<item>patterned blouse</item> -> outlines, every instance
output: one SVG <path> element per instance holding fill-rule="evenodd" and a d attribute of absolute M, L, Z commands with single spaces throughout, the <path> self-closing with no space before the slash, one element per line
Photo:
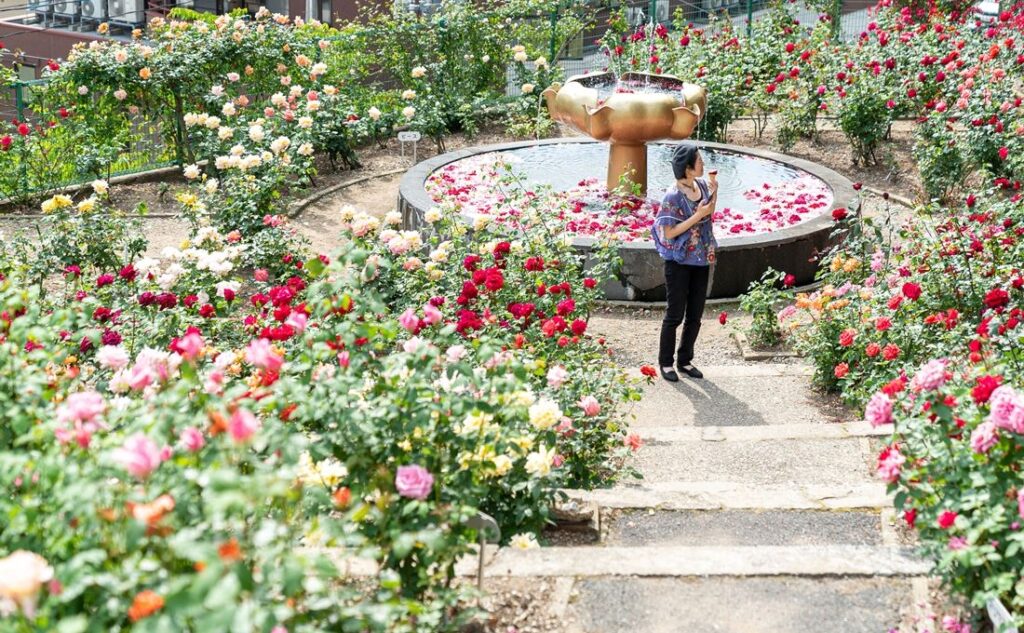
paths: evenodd
<path fill-rule="evenodd" d="M 692 216 L 697 207 L 710 199 L 710 192 L 706 183 L 701 179 L 694 180 L 703 195 L 700 202 L 690 200 L 677 188 L 667 193 L 662 202 L 661 208 L 652 228 L 652 232 L 656 247 L 663 259 L 670 260 L 683 265 L 707 266 L 715 261 L 715 251 L 717 244 L 713 232 L 712 222 L 707 218 L 682 234 L 670 239 L 666 239 L 665 230 Z"/>

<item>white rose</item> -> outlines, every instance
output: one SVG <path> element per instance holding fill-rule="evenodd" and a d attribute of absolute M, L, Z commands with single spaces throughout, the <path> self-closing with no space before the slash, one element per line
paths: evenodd
<path fill-rule="evenodd" d="M 221 120 L 219 117 L 211 116 L 205 119 L 205 125 L 210 130 L 216 129 L 220 126 Z"/>
<path fill-rule="evenodd" d="M 122 101 L 128 97 L 127 92 L 122 89 L 118 89 L 112 94 L 118 101 Z"/>
<path fill-rule="evenodd" d="M 89 92 L 89 88 L 83 85 L 78 87 L 77 91 L 79 95 L 87 95 Z"/>
<path fill-rule="evenodd" d="M 200 174 L 200 170 L 198 166 L 194 164 L 190 164 L 184 168 L 184 175 L 186 179 L 192 180 L 198 178 Z"/>
<path fill-rule="evenodd" d="M 423 78 L 426 74 L 426 70 L 423 66 L 418 66 L 413 68 L 410 75 L 414 78 Z"/>
<path fill-rule="evenodd" d="M 527 62 L 528 58 L 527 53 L 521 51 L 515 53 L 514 57 L 514 61 L 521 63 Z"/>
<path fill-rule="evenodd" d="M 562 412 L 557 403 L 549 399 L 544 398 L 528 408 L 530 423 L 536 428 L 540 430 L 546 430 L 558 424 L 562 417 Z"/>
<path fill-rule="evenodd" d="M 218 139 L 222 141 L 228 140 L 232 138 L 234 133 L 234 129 L 230 127 L 221 127 L 218 131 Z"/>
<path fill-rule="evenodd" d="M 97 194 L 101 196 L 106 195 L 109 189 L 109 185 L 106 180 L 100 179 L 92 181 L 91 185 L 93 189 Z"/>
<path fill-rule="evenodd" d="M 232 102 L 228 102 L 223 105 L 222 110 L 222 114 L 226 116 L 234 116 L 237 112 L 235 107 Z"/>
<path fill-rule="evenodd" d="M 297 151 L 299 155 L 305 156 L 309 156 L 314 153 L 314 149 L 312 144 L 307 142 L 300 145 Z"/>
<path fill-rule="evenodd" d="M 258 143 L 263 141 L 265 137 L 265 133 L 263 127 L 258 125 L 254 125 L 249 128 L 248 133 L 249 138 L 254 142 Z"/>
<path fill-rule="evenodd" d="M 405 100 L 412 100 L 416 98 L 416 91 L 409 89 L 402 92 L 401 98 Z"/>
<path fill-rule="evenodd" d="M 381 118 L 382 114 L 378 108 L 374 107 L 370 107 L 367 113 L 368 117 L 373 120 L 377 121 Z"/>
<path fill-rule="evenodd" d="M 525 83 L 521 86 L 521 90 L 523 94 L 532 94 L 535 88 L 534 84 L 530 83 Z"/>
<path fill-rule="evenodd" d="M 305 129 L 310 129 L 313 125 L 313 118 L 306 116 L 298 118 L 298 124 L 300 128 Z"/>
<path fill-rule="evenodd" d="M 402 110 L 402 114 L 408 119 L 412 119 L 415 115 L 416 111 L 414 107 L 408 106 Z"/>

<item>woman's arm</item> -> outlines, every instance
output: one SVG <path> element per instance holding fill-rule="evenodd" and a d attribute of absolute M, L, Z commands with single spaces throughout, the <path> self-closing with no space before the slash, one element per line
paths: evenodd
<path fill-rule="evenodd" d="M 672 239 L 684 233 L 692 228 L 713 212 L 714 208 L 713 198 L 710 202 L 699 205 L 692 216 L 670 227 L 664 228 L 664 234 L 666 239 Z"/>

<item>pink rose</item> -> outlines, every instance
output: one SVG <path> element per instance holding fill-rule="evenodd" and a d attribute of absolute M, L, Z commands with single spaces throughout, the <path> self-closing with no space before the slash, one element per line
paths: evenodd
<path fill-rule="evenodd" d="M 121 448 L 116 449 L 113 454 L 113 459 L 133 476 L 139 479 L 144 479 L 158 467 L 162 461 L 168 457 L 156 444 L 153 440 L 143 434 L 139 433 L 130 437 Z"/>
<path fill-rule="evenodd" d="M 57 410 L 57 416 L 58 420 L 65 423 L 72 422 L 88 422 L 105 411 L 106 405 L 101 395 L 94 391 L 70 394 L 67 399 Z"/>
<path fill-rule="evenodd" d="M 122 348 L 118 346 L 107 345 L 102 347 L 97 351 L 96 358 L 98 363 L 105 368 L 116 370 L 121 368 L 127 365 L 129 361 L 128 353 Z"/>
<path fill-rule="evenodd" d="M 594 396 L 588 395 L 580 399 L 579 405 L 587 417 L 593 417 L 599 414 L 601 409 L 600 404 Z"/>
<path fill-rule="evenodd" d="M 177 352 L 186 360 L 192 360 L 197 358 L 201 352 L 204 346 L 204 342 L 201 335 L 194 331 L 177 340 L 175 347 Z"/>
<path fill-rule="evenodd" d="M 424 316 L 423 321 L 428 325 L 433 325 L 442 321 L 443 317 L 441 311 L 428 302 L 423 308 Z"/>
<path fill-rule="evenodd" d="M 285 321 L 285 324 L 290 326 L 297 332 L 301 333 L 306 329 L 308 318 L 303 312 L 292 312 Z"/>
<path fill-rule="evenodd" d="M 397 471 L 395 482 L 396 489 L 401 496 L 413 499 L 423 500 L 428 497 L 432 489 L 434 481 L 433 477 L 423 466 L 415 465 L 400 466 Z"/>
<path fill-rule="evenodd" d="M 193 453 L 198 452 L 205 444 L 205 438 L 202 432 L 197 427 L 188 427 L 183 429 L 180 435 L 180 441 L 186 450 Z"/>
<path fill-rule="evenodd" d="M 259 282 L 267 282 L 269 279 L 269 272 L 265 269 L 260 268 L 254 271 L 254 279 Z"/>
<path fill-rule="evenodd" d="M 266 339 L 261 338 L 252 341 L 246 349 L 245 356 L 247 362 L 256 367 L 264 369 L 270 372 L 277 373 L 281 368 L 284 362 L 284 358 L 275 351 L 270 341 Z"/>
<path fill-rule="evenodd" d="M 563 366 L 555 366 L 550 369 L 547 374 L 547 380 L 548 386 L 554 389 L 560 388 L 564 384 L 568 377 L 568 373 Z"/>
<path fill-rule="evenodd" d="M 883 392 L 877 392 L 872 397 L 867 404 L 865 412 L 865 418 L 874 428 L 892 422 L 893 403 L 889 397 Z"/>
<path fill-rule="evenodd" d="M 408 308 L 399 318 L 399 324 L 405 329 L 410 332 L 415 332 L 419 326 L 419 319 L 411 308 Z"/>
<path fill-rule="evenodd" d="M 239 408 L 232 415 L 228 423 L 228 430 L 234 440 L 239 443 L 245 442 L 251 438 L 261 427 L 261 423 L 256 416 L 247 410 Z"/>
<path fill-rule="evenodd" d="M 990 421 L 986 421 L 975 428 L 971 435 L 970 440 L 971 447 L 975 452 L 983 454 L 988 452 L 999 440 L 998 428 Z"/>

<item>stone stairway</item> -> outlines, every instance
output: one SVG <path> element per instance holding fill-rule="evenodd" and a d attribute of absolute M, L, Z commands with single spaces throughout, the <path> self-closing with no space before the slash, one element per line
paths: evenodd
<path fill-rule="evenodd" d="M 801 633 L 806 632 L 883 633 L 893 627 L 915 630 L 909 623 L 926 609 L 928 567 L 896 531 L 893 512 L 883 484 L 872 476 L 877 443 L 892 429 L 875 429 L 830 405 L 810 389 L 808 368 L 797 364 L 701 365 L 706 380 L 672 384 L 659 380 L 646 388 L 632 427 L 645 441 L 632 464 L 644 478 L 624 481 L 610 489 L 574 494 L 575 501 L 596 507 L 598 542 L 589 545 L 544 547 L 536 550 L 501 549 L 486 567 L 489 577 L 540 577 L 556 579 L 557 595 L 569 633 Z"/>

